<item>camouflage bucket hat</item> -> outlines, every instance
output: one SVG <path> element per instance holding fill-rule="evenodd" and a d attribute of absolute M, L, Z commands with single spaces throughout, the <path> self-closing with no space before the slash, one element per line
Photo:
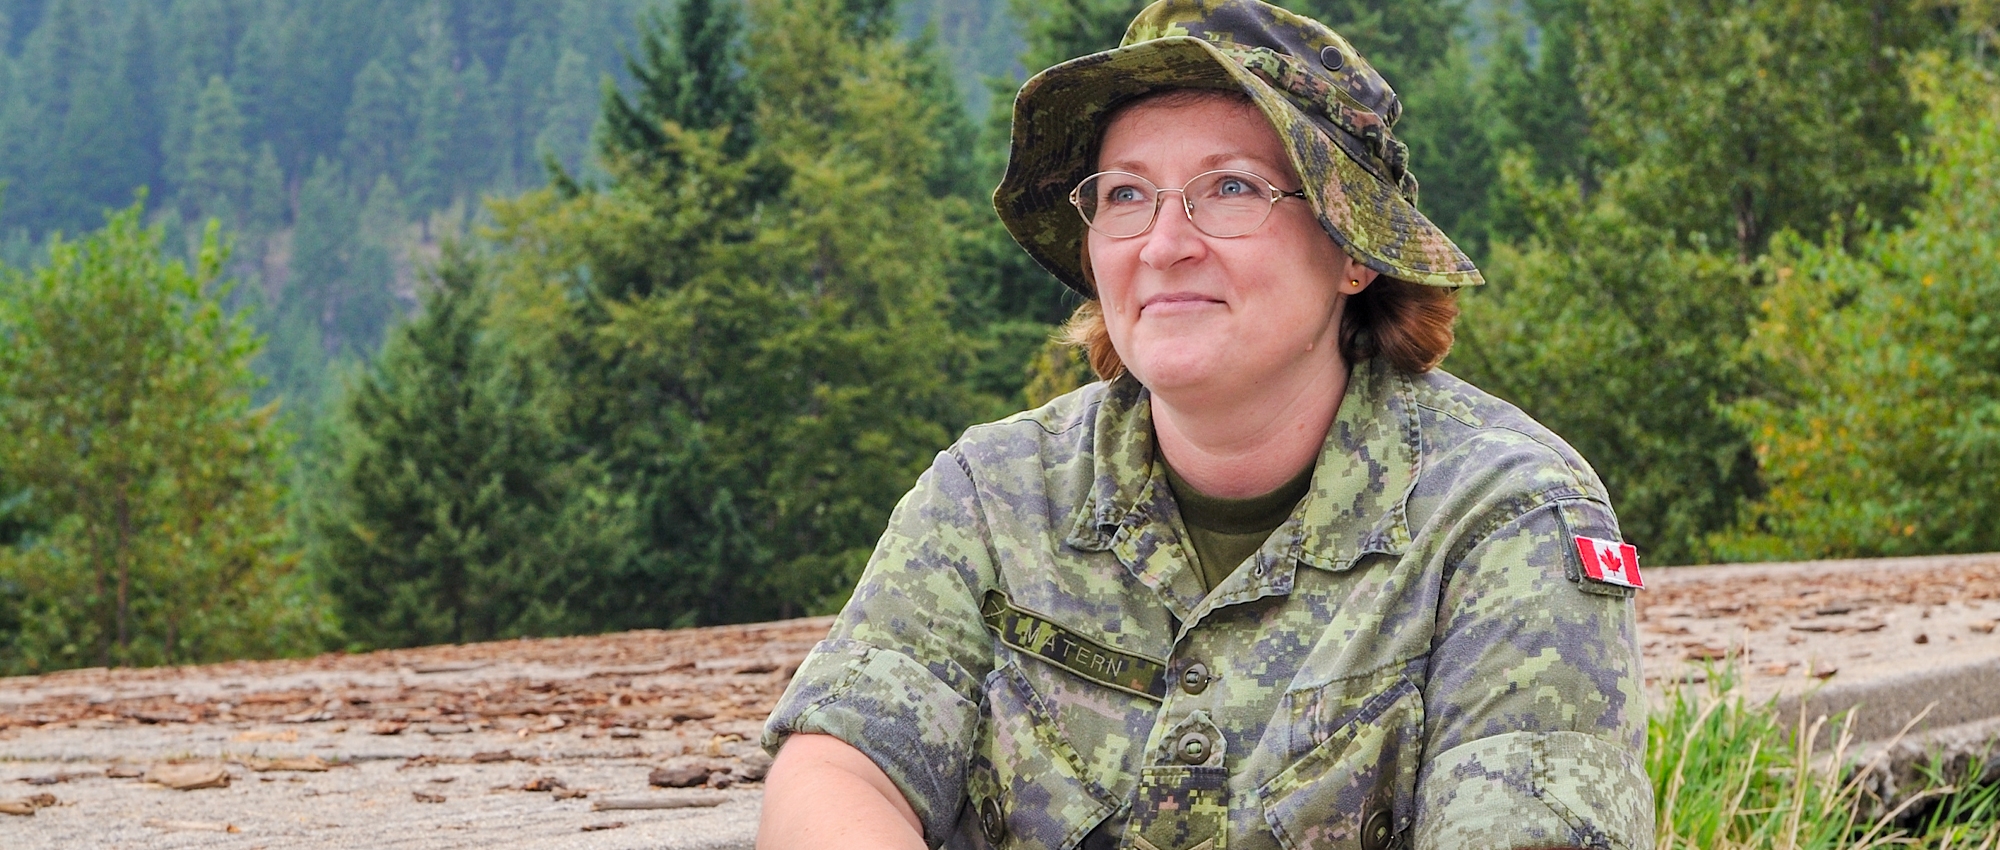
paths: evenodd
<path fill-rule="evenodd" d="M 1276 129 L 1323 228 L 1346 252 L 1377 272 L 1408 282 L 1452 288 L 1485 282 L 1469 258 L 1416 208 L 1417 182 L 1409 172 L 1407 147 L 1390 133 L 1403 109 L 1395 92 L 1343 37 L 1321 23 L 1256 0 L 1161 0 L 1144 9 L 1129 26 L 1120 47 L 1058 64 L 1026 81 L 1015 100 L 1009 164 L 993 202 L 1009 233 L 1038 263 L 1077 292 L 1094 297 L 1083 276 L 1080 253 L 1086 226 L 1067 198 L 1071 189 L 1094 171 L 1094 154 L 1109 114 L 1132 99 L 1166 89 L 1218 89 L 1244 92 Z"/>

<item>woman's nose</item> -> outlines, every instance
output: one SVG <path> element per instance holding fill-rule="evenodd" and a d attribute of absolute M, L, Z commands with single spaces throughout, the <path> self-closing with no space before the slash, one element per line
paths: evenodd
<path fill-rule="evenodd" d="M 1139 238 L 1146 240 L 1139 257 L 1146 265 L 1157 270 L 1163 270 L 1184 261 L 1202 256 L 1206 247 L 1202 234 L 1194 227 L 1183 194 L 1174 191 L 1172 199 L 1163 197 L 1152 228 Z"/>

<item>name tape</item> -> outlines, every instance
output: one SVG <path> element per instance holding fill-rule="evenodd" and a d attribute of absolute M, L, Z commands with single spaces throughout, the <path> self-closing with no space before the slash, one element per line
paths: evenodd
<path fill-rule="evenodd" d="M 1002 643 L 1064 668 L 1087 679 L 1121 691 L 1156 700 L 1163 700 L 1167 689 L 1166 661 L 1116 650 L 1090 638 L 1077 634 L 1038 615 L 1016 607 L 999 590 L 989 590 L 983 600 L 981 612 L 985 624 L 995 632 Z"/>

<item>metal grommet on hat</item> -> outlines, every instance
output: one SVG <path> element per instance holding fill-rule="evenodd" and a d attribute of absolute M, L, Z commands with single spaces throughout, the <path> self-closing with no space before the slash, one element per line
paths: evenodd
<path fill-rule="evenodd" d="M 1345 59 L 1337 46 L 1329 45 L 1322 48 L 1320 52 L 1320 60 L 1323 67 L 1329 71 L 1340 71 L 1344 67 Z"/>
<path fill-rule="evenodd" d="M 997 844 L 1004 838 L 1006 831 L 1006 826 L 999 803 L 995 799 L 989 798 L 981 804 L 979 812 L 979 822 L 981 830 L 990 843 Z"/>

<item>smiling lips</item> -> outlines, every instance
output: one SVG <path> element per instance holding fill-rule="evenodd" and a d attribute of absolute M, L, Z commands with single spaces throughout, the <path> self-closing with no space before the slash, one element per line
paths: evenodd
<path fill-rule="evenodd" d="M 1141 306 L 1141 315 L 1169 315 L 1186 312 L 1207 306 L 1224 304 L 1220 299 L 1192 292 L 1161 293 L 1146 299 Z"/>

